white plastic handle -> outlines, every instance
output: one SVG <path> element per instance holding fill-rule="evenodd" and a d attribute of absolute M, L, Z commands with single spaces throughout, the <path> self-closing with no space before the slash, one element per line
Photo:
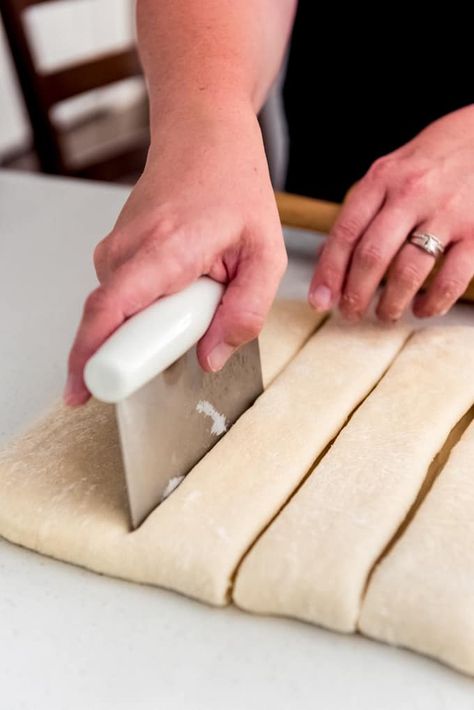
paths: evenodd
<path fill-rule="evenodd" d="M 223 285 L 207 277 L 202 277 L 181 292 L 160 299 L 127 321 L 118 329 L 109 338 L 90 359 L 86 364 L 84 376 L 87 387 L 96 398 L 105 402 L 115 403 L 127 397 L 173 363 L 199 340 L 209 327 L 224 290 Z"/>

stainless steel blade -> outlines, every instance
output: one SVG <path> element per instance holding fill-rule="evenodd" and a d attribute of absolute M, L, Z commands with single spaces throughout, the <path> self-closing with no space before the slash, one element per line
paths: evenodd
<path fill-rule="evenodd" d="M 232 356 L 224 368 L 219 373 L 205 373 L 199 365 L 194 347 L 167 369 L 129 397 L 116 405 L 117 414 L 126 478 L 132 526 L 136 528 L 210 449 L 248 407 L 252 405 L 263 389 L 258 341 L 256 340 L 243 347 Z"/>

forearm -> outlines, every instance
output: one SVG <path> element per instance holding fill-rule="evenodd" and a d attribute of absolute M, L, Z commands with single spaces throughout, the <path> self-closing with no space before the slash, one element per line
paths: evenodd
<path fill-rule="evenodd" d="M 139 50 L 147 79 L 150 99 L 152 129 L 164 113 L 186 111 L 198 107 L 214 111 L 218 117 L 220 111 L 248 105 L 257 113 L 281 65 L 291 28 L 297 0 L 137 0 L 137 21 Z"/>

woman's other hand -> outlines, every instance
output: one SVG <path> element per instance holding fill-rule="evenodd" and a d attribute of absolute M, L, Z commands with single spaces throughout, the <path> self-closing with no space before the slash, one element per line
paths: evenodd
<path fill-rule="evenodd" d="M 319 310 L 326 310 L 338 304 L 342 313 L 349 320 L 358 320 L 367 309 L 383 276 L 387 272 L 387 280 L 377 304 L 376 313 L 381 320 L 396 321 L 409 306 L 434 265 L 434 258 L 406 240 L 414 230 L 434 233 L 446 248 L 443 264 L 426 293 L 420 294 L 414 300 L 413 311 L 418 318 L 446 313 L 465 290 L 474 274 L 474 104 L 447 115 L 431 124 L 404 146 L 378 159 L 350 192 L 322 250 L 311 284 L 309 296 L 310 303 Z"/>

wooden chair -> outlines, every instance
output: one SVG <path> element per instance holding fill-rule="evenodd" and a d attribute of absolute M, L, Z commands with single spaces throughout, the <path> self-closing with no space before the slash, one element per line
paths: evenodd
<path fill-rule="evenodd" d="M 134 132 L 132 143 L 123 140 L 116 150 L 112 148 L 99 158 L 95 152 L 88 150 L 90 157 L 78 164 L 67 150 L 67 138 L 53 119 L 52 110 L 60 102 L 93 90 L 102 88 L 124 79 L 141 75 L 141 68 L 136 51 L 132 48 L 122 51 L 108 53 L 72 66 L 43 74 L 37 69 L 24 21 L 24 13 L 31 6 L 47 2 L 52 3 L 56 0 L 0 0 L 0 10 L 31 125 L 34 147 L 41 171 L 46 173 L 106 180 L 114 180 L 126 174 L 138 173 L 144 166 L 149 139 L 145 118 L 143 127 Z"/>

